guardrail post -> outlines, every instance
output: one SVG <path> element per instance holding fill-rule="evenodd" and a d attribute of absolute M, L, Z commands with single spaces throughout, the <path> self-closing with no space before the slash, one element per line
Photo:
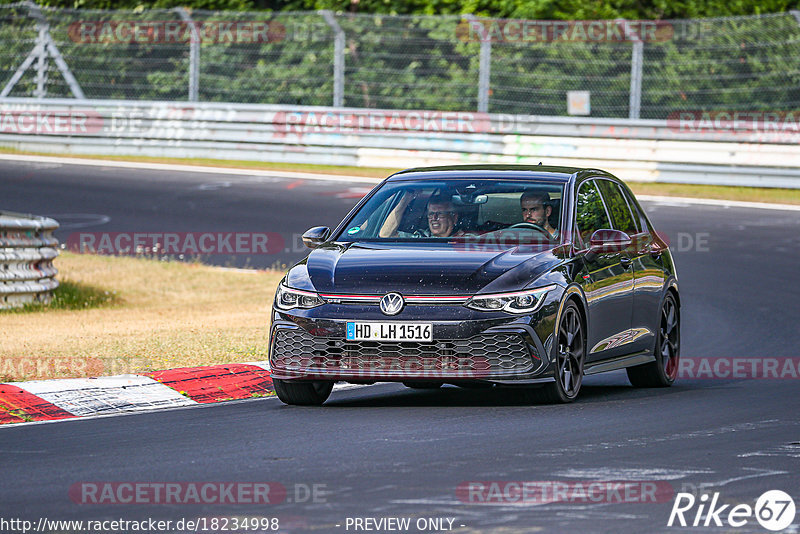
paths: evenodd
<path fill-rule="evenodd" d="M 332 11 L 328 10 L 320 10 L 319 12 L 333 31 L 335 35 L 334 40 L 334 72 L 333 107 L 344 107 L 345 59 L 344 51 L 345 49 L 345 34 L 336 19 Z"/>
<path fill-rule="evenodd" d="M 464 17 L 469 21 L 469 24 L 479 27 L 480 35 L 479 69 L 478 92 L 478 107 L 477 105 L 478 112 L 488 113 L 490 85 L 491 65 L 491 37 L 487 35 L 484 25 L 474 15 L 468 15 Z"/>
<path fill-rule="evenodd" d="M 200 47 L 201 41 L 198 29 L 195 24 L 188 11 L 184 8 L 178 7 L 176 11 L 182 20 L 190 27 L 191 35 L 190 43 L 189 74 L 188 100 L 194 102 L 198 101 L 199 93 L 199 77 Z"/>

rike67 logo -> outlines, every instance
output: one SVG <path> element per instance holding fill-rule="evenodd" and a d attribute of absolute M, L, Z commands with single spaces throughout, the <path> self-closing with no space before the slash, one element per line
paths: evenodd
<path fill-rule="evenodd" d="M 738 528 L 747 525 L 754 519 L 765 529 L 775 532 L 783 530 L 792 525 L 796 514 L 795 504 L 791 496 L 780 490 L 771 490 L 764 493 L 757 499 L 754 508 L 748 504 L 739 504 L 732 507 L 728 504 L 719 504 L 720 493 L 716 492 L 711 496 L 704 493 L 697 499 L 694 494 L 681 492 L 677 494 L 666 526 L 697 527 L 721 527 L 725 526 Z"/>

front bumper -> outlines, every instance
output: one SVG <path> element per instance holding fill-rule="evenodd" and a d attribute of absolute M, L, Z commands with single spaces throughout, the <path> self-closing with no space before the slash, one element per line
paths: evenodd
<path fill-rule="evenodd" d="M 410 306 L 399 316 L 391 318 L 398 321 L 430 322 L 433 326 L 433 342 L 346 341 L 346 325 L 348 321 L 386 321 L 387 317 L 376 311 L 377 306 L 348 306 L 327 304 L 310 310 L 273 311 L 273 322 L 271 327 L 269 361 L 273 378 L 284 380 L 328 380 L 358 382 L 399 381 L 437 381 L 446 382 L 479 381 L 506 384 L 527 384 L 550 380 L 552 375 L 549 354 L 557 302 L 555 298 L 531 316 L 514 316 L 504 313 L 488 314 L 454 306 Z"/>

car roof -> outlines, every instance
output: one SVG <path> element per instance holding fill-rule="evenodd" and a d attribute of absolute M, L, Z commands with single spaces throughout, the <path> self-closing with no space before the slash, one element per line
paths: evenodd
<path fill-rule="evenodd" d="M 426 167 L 406 169 L 390 176 L 387 180 L 391 181 L 408 180 L 427 180 L 431 179 L 464 178 L 479 176 L 483 178 L 531 179 L 563 183 L 568 181 L 579 172 L 588 171 L 597 174 L 608 175 L 604 171 L 574 167 L 570 167 L 535 165 L 500 165 L 484 164 L 482 165 L 461 165 Z"/>

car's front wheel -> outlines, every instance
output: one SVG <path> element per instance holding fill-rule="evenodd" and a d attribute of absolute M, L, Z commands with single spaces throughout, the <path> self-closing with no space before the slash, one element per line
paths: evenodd
<path fill-rule="evenodd" d="M 680 318 L 677 303 L 673 295 L 668 293 L 662 305 L 659 328 L 654 349 L 656 361 L 646 364 L 626 369 L 630 383 L 636 387 L 666 387 L 671 385 L 677 378 L 680 354 Z"/>
<path fill-rule="evenodd" d="M 570 403 L 578 396 L 582 382 L 585 357 L 585 334 L 579 309 L 575 303 L 569 302 L 563 310 L 558 330 L 557 343 L 555 347 L 555 368 L 554 375 L 555 381 L 537 390 L 533 390 L 534 396 L 537 400 L 549 403 Z"/>
<path fill-rule="evenodd" d="M 333 385 L 333 381 L 298 382 L 273 379 L 273 385 L 276 393 L 279 399 L 286 404 L 291 405 L 321 405 L 329 398 Z"/>

